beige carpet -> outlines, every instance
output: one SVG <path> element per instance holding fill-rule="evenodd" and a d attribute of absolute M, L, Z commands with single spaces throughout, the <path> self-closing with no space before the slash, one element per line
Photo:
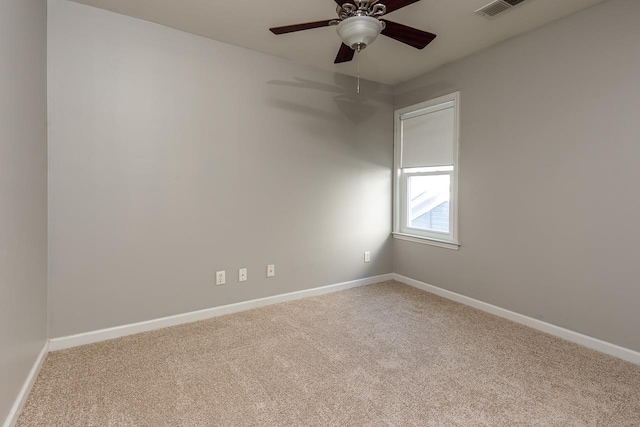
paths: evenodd
<path fill-rule="evenodd" d="M 392 282 L 383 283 L 269 307 L 49 354 L 17 425 L 22 426 L 359 426 L 367 425 L 474 426 L 640 426 L 640 367 L 607 356 L 465 306 Z"/>

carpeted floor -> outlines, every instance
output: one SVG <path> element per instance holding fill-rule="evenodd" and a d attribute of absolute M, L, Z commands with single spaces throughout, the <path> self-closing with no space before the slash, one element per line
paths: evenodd
<path fill-rule="evenodd" d="M 276 305 L 214 319 L 51 353 L 48 357 L 17 424 L 21 426 L 380 426 L 388 425 L 453 426 L 640 426 L 640 367 L 618 360 L 511 322 L 395 282 L 389 282 Z"/>

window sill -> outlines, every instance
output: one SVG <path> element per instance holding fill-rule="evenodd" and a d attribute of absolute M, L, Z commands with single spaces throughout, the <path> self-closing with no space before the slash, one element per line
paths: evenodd
<path fill-rule="evenodd" d="M 439 247 L 458 251 L 461 245 L 458 243 L 447 242 L 425 237 L 407 234 L 394 232 L 392 234 L 395 239 L 403 240 L 412 242 L 417 243 Z"/>

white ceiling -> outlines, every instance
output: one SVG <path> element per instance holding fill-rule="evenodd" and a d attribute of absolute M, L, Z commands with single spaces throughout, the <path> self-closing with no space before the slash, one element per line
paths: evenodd
<path fill-rule="evenodd" d="M 220 41 L 288 59 L 327 70 L 349 75 L 357 75 L 357 62 L 334 65 L 334 60 L 341 42 L 333 26 L 277 36 L 268 31 L 270 27 L 336 18 L 334 0 L 179 0 L 73 0 L 78 2 L 153 22 Z M 387 15 L 387 19 L 437 34 L 437 39 L 423 50 L 418 50 L 383 36 L 360 54 L 360 74 L 363 78 L 387 84 L 397 84 L 425 73 L 437 67 L 558 19 L 607 0 L 529 0 L 491 20 L 474 14 L 475 10 L 487 4 L 491 0 L 423 0 Z"/>

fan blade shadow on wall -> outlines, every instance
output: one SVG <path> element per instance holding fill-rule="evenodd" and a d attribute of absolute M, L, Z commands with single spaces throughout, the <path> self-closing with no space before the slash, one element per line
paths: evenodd
<path fill-rule="evenodd" d="M 362 92 L 358 95 L 355 90 L 355 77 L 334 73 L 333 79 L 335 84 L 331 84 L 298 77 L 294 77 L 294 81 L 274 80 L 266 82 L 271 85 L 282 86 L 300 89 L 311 90 L 323 92 L 332 97 L 342 115 L 355 124 L 361 123 L 373 117 L 378 111 L 381 104 L 392 105 L 393 97 L 391 93 L 383 93 L 381 84 L 370 81 L 361 81 Z M 318 116 L 325 116 L 330 115 L 335 119 L 335 114 L 316 108 L 283 99 L 273 101 L 274 106 L 302 113 L 314 114 Z"/>

